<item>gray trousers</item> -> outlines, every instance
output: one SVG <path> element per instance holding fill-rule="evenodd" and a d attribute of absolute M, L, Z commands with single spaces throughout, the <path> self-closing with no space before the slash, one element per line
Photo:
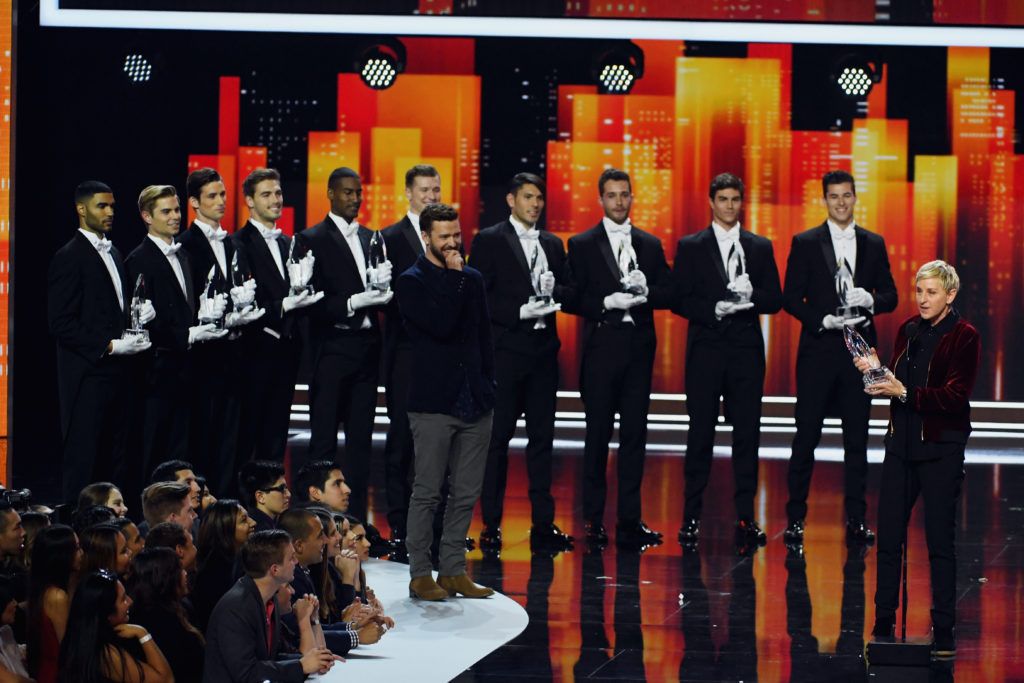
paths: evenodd
<path fill-rule="evenodd" d="M 446 471 L 450 471 L 449 492 L 439 550 L 439 574 L 446 576 L 465 574 L 465 540 L 482 486 L 491 431 L 493 411 L 489 411 L 475 422 L 468 423 L 447 414 L 409 412 L 408 416 L 414 443 L 414 480 L 409 507 L 406 544 L 410 563 L 410 576 L 414 578 L 431 575 L 430 549 L 433 541 L 433 518 L 440 501 Z"/>

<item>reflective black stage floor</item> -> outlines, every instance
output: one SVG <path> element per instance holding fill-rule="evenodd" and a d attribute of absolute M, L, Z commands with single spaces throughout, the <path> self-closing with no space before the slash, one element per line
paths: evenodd
<path fill-rule="evenodd" d="M 738 556 L 733 541 L 732 484 L 728 458 L 715 458 L 699 551 L 684 553 L 675 539 L 682 510 L 683 460 L 679 454 L 649 453 L 644 484 L 644 517 L 650 526 L 665 533 L 665 543 L 642 554 L 617 551 L 613 543 L 603 552 L 586 552 L 583 544 L 554 558 L 531 555 L 528 542 L 529 514 L 525 468 L 521 450 L 513 449 L 504 529 L 505 546 L 500 558 L 485 559 L 478 550 L 470 554 L 472 576 L 523 603 L 531 619 L 525 633 L 466 671 L 458 681 L 628 680 L 633 681 L 806 681 L 927 680 L 902 671 L 891 677 L 869 677 L 862 654 L 874 617 L 875 552 L 848 550 L 843 537 L 842 464 L 820 461 L 815 470 L 804 557 L 789 556 L 781 538 L 785 524 L 786 460 L 762 459 L 757 518 L 769 535 L 768 545 L 748 557 Z M 1024 680 L 1024 464 L 968 464 L 958 528 L 959 654 L 954 666 L 931 671 L 931 680 L 986 681 Z M 927 557 L 919 508 L 910 535 L 910 638 L 928 638 L 930 597 Z M 578 538 L 582 537 L 579 452 L 561 448 L 555 462 L 557 524 Z M 1020 441 L 980 443 L 973 454 L 1021 456 Z M 880 465 L 872 464 L 869 476 L 869 515 L 873 526 Z M 386 530 L 382 490 L 375 489 L 373 521 Z M 611 476 L 607 525 L 614 527 L 615 483 Z M 302 458 L 303 438 L 299 435 L 292 443 L 294 456 Z M 379 443 L 373 482 L 382 482 Z M 478 517 L 470 533 L 478 536 L 481 525 Z"/>

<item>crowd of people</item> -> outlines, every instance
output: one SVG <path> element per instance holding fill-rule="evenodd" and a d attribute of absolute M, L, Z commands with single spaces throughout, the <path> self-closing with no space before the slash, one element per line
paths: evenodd
<path fill-rule="evenodd" d="M 158 464 L 142 494 L 141 509 L 131 510 L 116 483 L 98 481 L 83 488 L 68 524 L 51 522 L 52 509 L 19 510 L 0 500 L 0 680 L 4 683 L 111 683 L 302 681 L 311 673 L 324 673 L 353 648 L 375 644 L 394 624 L 369 585 L 363 563 L 370 557 L 364 523 L 348 513 L 349 490 L 339 466 L 331 461 L 310 461 L 295 474 L 295 499 L 291 497 L 280 463 L 254 460 L 243 467 L 238 477 L 239 499 L 215 498 L 202 484 L 191 463 L 177 460 Z"/>

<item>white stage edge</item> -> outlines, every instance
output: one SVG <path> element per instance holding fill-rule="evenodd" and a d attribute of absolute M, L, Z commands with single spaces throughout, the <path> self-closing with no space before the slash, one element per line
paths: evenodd
<path fill-rule="evenodd" d="M 396 624 L 377 644 L 358 647 L 324 676 L 311 678 L 324 683 L 339 683 L 343 681 L 413 681 L 425 683 L 450 681 L 482 658 L 519 635 L 528 624 L 528 615 L 517 602 L 499 593 L 487 599 L 451 598 L 441 602 L 418 601 L 408 598 L 409 568 L 406 564 L 371 559 L 365 566 L 368 582 Z"/>

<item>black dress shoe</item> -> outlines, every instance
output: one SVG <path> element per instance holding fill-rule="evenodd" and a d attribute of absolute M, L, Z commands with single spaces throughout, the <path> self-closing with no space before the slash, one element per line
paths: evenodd
<path fill-rule="evenodd" d="M 599 523 L 591 523 L 587 522 L 584 527 L 585 531 L 585 539 L 588 544 L 603 546 L 607 544 L 609 539 L 607 532 L 603 524 Z"/>
<path fill-rule="evenodd" d="M 618 522 L 616 526 L 616 541 L 619 545 L 648 547 L 662 544 L 662 534 L 651 529 L 641 520 L 633 522 Z"/>
<path fill-rule="evenodd" d="M 933 641 L 931 645 L 932 654 L 935 658 L 942 659 L 950 659 L 956 657 L 956 639 L 954 626 L 947 628 L 933 628 Z"/>
<path fill-rule="evenodd" d="M 804 540 L 804 520 L 802 519 L 790 521 L 783 534 L 785 544 L 802 544 Z"/>
<path fill-rule="evenodd" d="M 699 539 L 700 529 L 700 520 L 696 518 L 690 518 L 685 520 L 683 525 L 678 532 L 678 542 L 683 545 L 688 545 L 697 543 Z"/>
<path fill-rule="evenodd" d="M 870 545 L 873 545 L 875 541 L 875 534 L 866 524 L 863 520 L 857 520 L 849 519 L 846 525 L 846 537 L 848 542 Z"/>
<path fill-rule="evenodd" d="M 875 623 L 871 633 L 872 639 L 877 642 L 883 642 L 888 643 L 895 642 L 895 616 L 876 616 Z"/>
<path fill-rule="evenodd" d="M 571 550 L 573 545 L 574 539 L 572 536 L 565 533 L 555 524 L 549 523 L 550 524 L 536 525 L 531 528 L 530 535 L 530 540 L 531 548 L 536 548 L 566 550 Z"/>
<path fill-rule="evenodd" d="M 485 526 L 479 537 L 480 548 L 485 551 L 490 550 L 499 550 L 502 546 L 502 535 L 500 527 L 489 526 Z"/>
<path fill-rule="evenodd" d="M 768 537 L 755 521 L 747 519 L 739 519 L 736 524 L 736 532 L 737 544 L 744 543 L 750 543 L 759 546 L 765 546 Z"/>

